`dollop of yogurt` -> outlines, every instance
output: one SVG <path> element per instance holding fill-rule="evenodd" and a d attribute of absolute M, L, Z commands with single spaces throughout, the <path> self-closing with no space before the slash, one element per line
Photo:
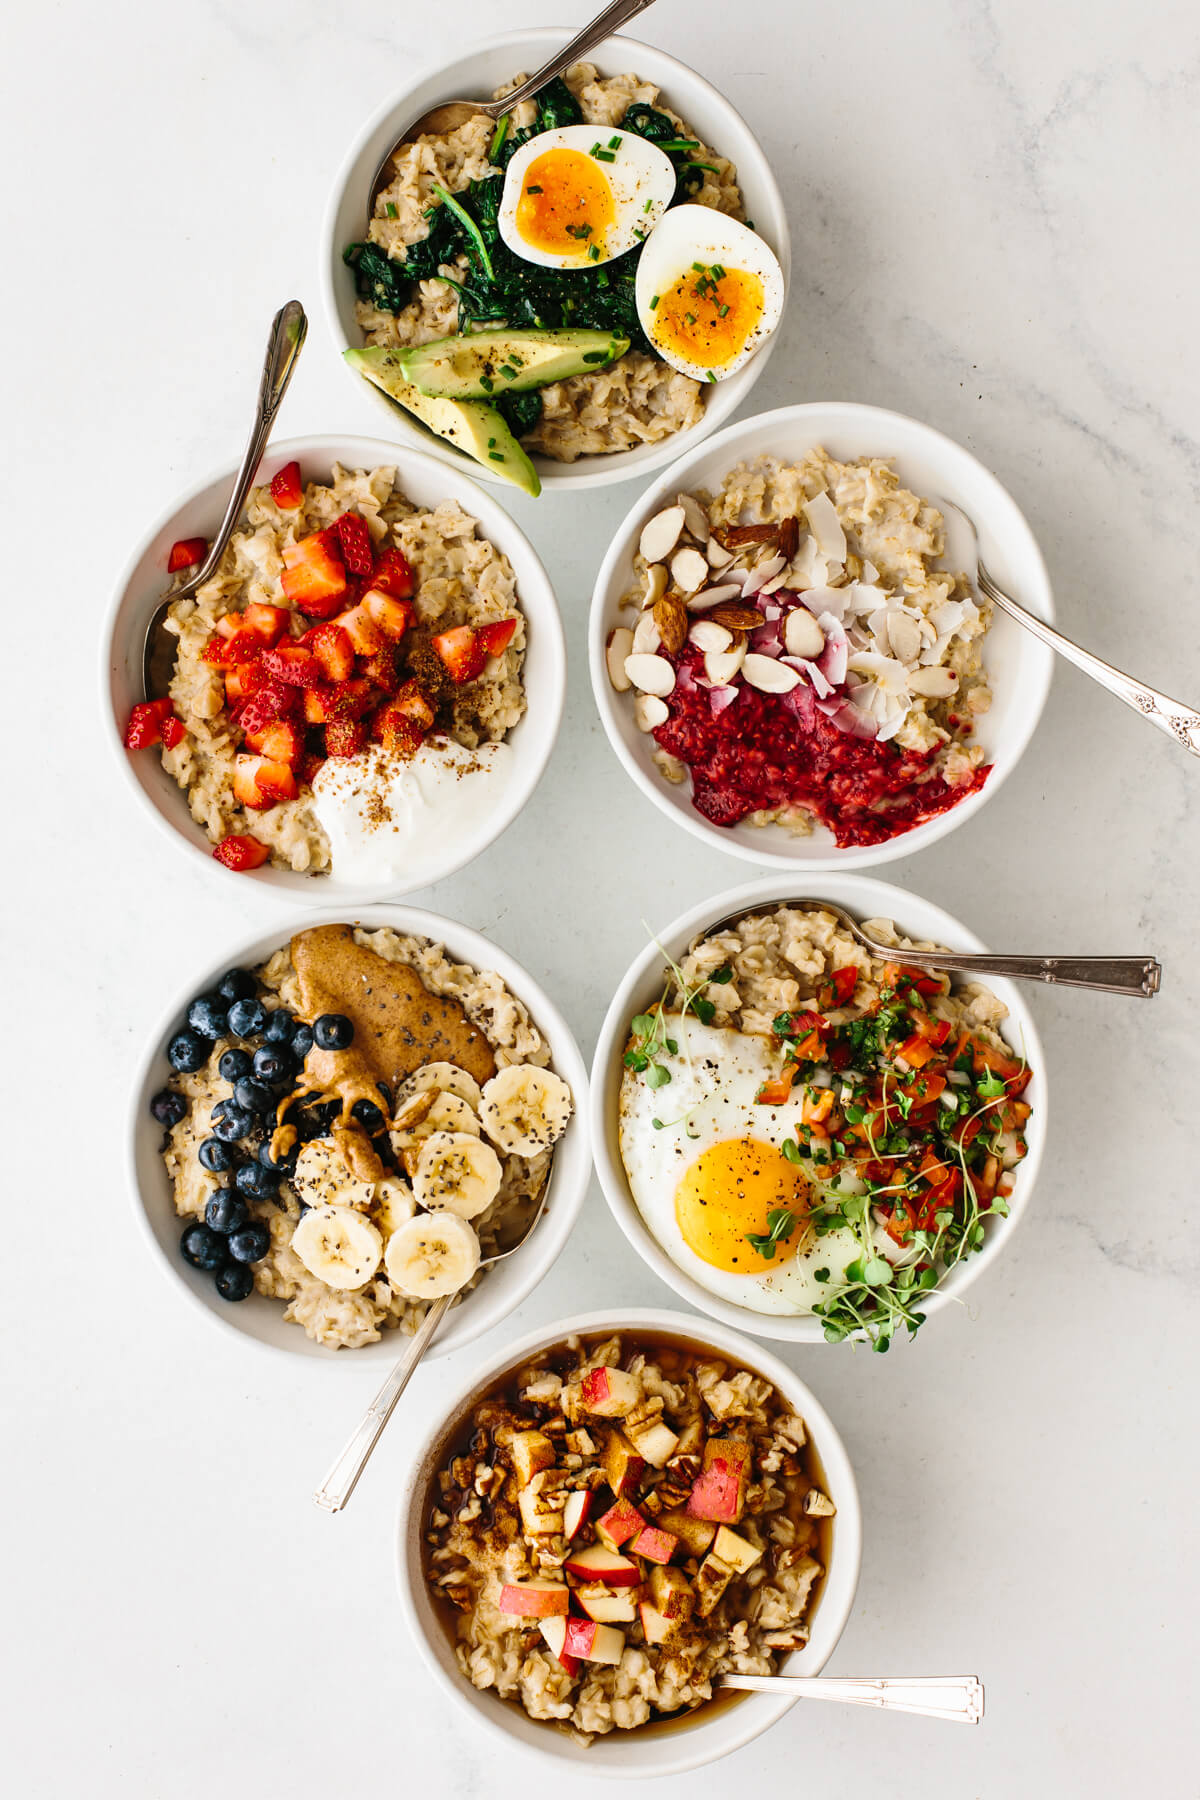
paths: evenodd
<path fill-rule="evenodd" d="M 451 740 L 433 744 L 426 741 L 411 759 L 396 758 L 375 744 L 352 758 L 328 758 L 315 776 L 312 790 L 316 815 L 330 841 L 333 874 L 340 879 L 365 885 L 401 878 L 408 882 L 436 878 L 449 841 L 472 839 L 495 810 L 512 768 L 513 753 L 506 744 L 486 744 L 472 751 Z"/>

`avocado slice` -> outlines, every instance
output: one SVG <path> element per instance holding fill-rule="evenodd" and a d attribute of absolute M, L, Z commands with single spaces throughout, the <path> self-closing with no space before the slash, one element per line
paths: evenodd
<path fill-rule="evenodd" d="M 401 368 L 402 350 L 374 346 L 343 351 L 345 361 L 439 436 L 501 478 L 509 481 L 534 498 L 540 494 L 540 479 L 530 459 L 496 409 L 479 401 L 427 396 L 405 379 Z"/>
<path fill-rule="evenodd" d="M 403 375 L 427 396 L 481 399 L 498 392 L 521 392 L 598 370 L 628 351 L 629 340 L 613 331 L 587 329 L 563 329 L 520 332 L 501 329 L 450 336 L 400 352 Z"/>

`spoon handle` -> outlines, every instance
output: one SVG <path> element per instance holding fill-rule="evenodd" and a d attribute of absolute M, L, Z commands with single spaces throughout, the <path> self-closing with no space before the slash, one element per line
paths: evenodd
<path fill-rule="evenodd" d="M 725 1673 L 719 1677 L 721 1686 L 798 1698 L 826 1700 L 922 1715 L 977 1726 L 984 1716 L 984 1689 L 977 1677 L 867 1678 L 762 1676 Z"/>
<path fill-rule="evenodd" d="M 529 98 L 627 22 L 648 8 L 655 0 L 614 0 L 608 6 L 518 88 L 487 108 L 492 117 L 502 116 L 524 100 Z"/>
<path fill-rule="evenodd" d="M 332 1514 L 344 1509 L 402 1394 L 450 1306 L 453 1295 L 435 1300 L 401 1356 L 388 1374 L 356 1429 L 314 1495 L 316 1504 Z"/>
<path fill-rule="evenodd" d="M 1169 697 L 1128 675 L 1079 646 L 1022 606 L 999 588 L 981 562 L 978 569 L 979 587 L 992 601 L 1047 645 L 1132 708 L 1194 755 L 1200 756 L 1200 712 Z"/>
<path fill-rule="evenodd" d="M 901 954 L 904 962 L 936 972 L 962 970 L 984 975 L 988 974 L 1138 997 L 1153 997 L 1161 985 L 1162 966 L 1150 956 L 1097 957 L 1046 956 L 917 951 L 905 948 L 900 954 L 876 944 L 875 953 L 889 956 Z"/>

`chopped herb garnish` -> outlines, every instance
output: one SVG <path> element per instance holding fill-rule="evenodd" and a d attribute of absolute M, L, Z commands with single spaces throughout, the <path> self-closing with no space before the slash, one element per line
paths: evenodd
<path fill-rule="evenodd" d="M 505 460 L 503 453 L 496 451 L 489 451 L 489 459 L 501 462 Z"/>
<path fill-rule="evenodd" d="M 612 150 L 618 150 L 621 146 L 622 141 L 620 135 L 615 135 L 608 140 L 608 148 Z"/>
<path fill-rule="evenodd" d="M 489 394 L 493 391 L 495 384 L 493 379 L 486 375 L 480 375 L 479 380 L 480 386 Z"/>
<path fill-rule="evenodd" d="M 603 149 L 598 149 L 592 153 L 596 160 L 601 162 L 612 163 L 616 160 L 614 152 Z"/>
<path fill-rule="evenodd" d="M 507 113 L 502 115 L 498 121 L 489 146 L 488 161 L 494 166 L 498 164 L 498 160 L 507 138 L 511 120 L 511 115 Z"/>
<path fill-rule="evenodd" d="M 541 185 L 528 185 L 525 190 L 526 194 L 534 196 L 542 194 L 544 190 Z"/>
<path fill-rule="evenodd" d="M 590 261 L 599 261 L 600 253 L 598 246 L 593 243 L 588 245 L 588 249 L 587 253 Z"/>
<path fill-rule="evenodd" d="M 657 295 L 652 296 L 649 305 L 649 310 L 653 311 L 659 306 L 660 296 L 656 294 Z"/>
<path fill-rule="evenodd" d="M 385 205 L 385 212 L 387 217 L 391 219 L 398 217 L 398 209 L 395 203 L 389 201 Z"/>

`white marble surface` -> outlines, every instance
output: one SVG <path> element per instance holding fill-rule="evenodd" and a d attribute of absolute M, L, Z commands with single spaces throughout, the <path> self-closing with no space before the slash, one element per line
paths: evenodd
<path fill-rule="evenodd" d="M 273 911 L 239 889 L 201 890 L 117 788 L 95 717 L 96 622 L 131 539 L 178 488 L 240 446 L 267 319 L 293 291 L 309 304 L 314 330 L 280 429 L 375 431 L 378 418 L 337 367 L 318 306 L 315 237 L 331 174 L 359 123 L 407 74 L 501 23 L 484 0 L 437 8 L 202 0 L 187 8 L 64 2 L 11 21 L 1 125 L 6 143 L 6 684 L 10 780 L 4 1037 L 10 1173 L 3 1215 L 7 1425 L 4 1758 L 14 1795 L 326 1800 L 365 1788 L 493 1797 L 514 1791 L 534 1773 L 452 1715 L 402 1636 L 389 1570 L 393 1491 L 413 1438 L 476 1351 L 423 1371 L 347 1516 L 318 1515 L 308 1494 L 364 1396 L 365 1376 L 252 1354 L 183 1313 L 135 1233 L 120 1166 L 127 1076 L 166 985 Z M 1196 1429 L 1196 765 L 1068 670 L 1021 769 L 973 825 L 890 874 L 948 907 L 997 946 L 1158 952 L 1168 979 L 1152 1005 L 1067 995 L 1034 997 L 1054 1080 L 1052 1141 L 1034 1207 L 1005 1264 L 914 1346 L 883 1359 L 832 1349 L 795 1355 L 845 1432 L 866 1501 L 866 1552 L 858 1604 L 832 1668 L 847 1672 L 980 1671 L 990 1711 L 980 1732 L 842 1710 L 798 1711 L 715 1778 L 784 1793 L 880 1792 L 938 1800 L 1035 1794 L 1193 1794 Z M 760 128 L 787 186 L 796 275 L 783 341 L 753 405 L 829 396 L 912 411 L 966 443 L 1009 484 L 1042 537 L 1067 631 L 1197 700 L 1197 211 L 1200 204 L 1200 29 L 1184 0 L 930 0 L 803 9 L 781 0 L 738 9 L 662 0 L 639 30 L 716 79 Z M 595 565 L 631 491 L 516 505 L 557 581 L 574 658 L 568 719 L 547 781 L 506 839 L 427 902 L 495 935 L 559 996 L 589 1051 L 607 994 L 641 941 L 640 917 L 662 920 L 747 871 L 664 826 L 618 773 L 594 719 L 582 657 L 584 611 Z M 668 1298 L 629 1254 L 596 1190 L 567 1255 L 519 1317 L 524 1326 L 588 1305 Z M 543 23 L 541 7 L 519 0 L 512 23 Z"/>

